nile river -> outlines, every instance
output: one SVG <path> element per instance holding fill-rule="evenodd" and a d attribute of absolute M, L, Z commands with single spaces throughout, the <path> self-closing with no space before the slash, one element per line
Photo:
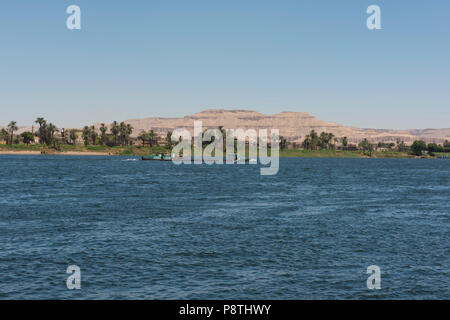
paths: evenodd
<path fill-rule="evenodd" d="M 278 176 L 260 176 L 258 165 L 175 165 L 170 162 L 132 161 L 133 157 L 18 156 L 0 155 L 0 299 L 326 299 L 450 299 L 450 160 L 422 159 L 303 159 L 281 158 Z M 368 290 L 366 269 L 372 264 L 381 268 L 381 290 Z M 81 270 L 81 290 L 67 290 L 68 265 L 78 265 Z"/>

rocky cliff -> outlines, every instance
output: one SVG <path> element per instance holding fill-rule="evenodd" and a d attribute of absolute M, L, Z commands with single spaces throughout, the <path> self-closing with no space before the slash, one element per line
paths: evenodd
<path fill-rule="evenodd" d="M 348 127 L 335 123 L 320 120 L 308 113 L 304 112 L 283 112 L 272 115 L 266 115 L 255 111 L 241 110 L 231 110 L 213 109 L 180 118 L 155 118 L 133 119 L 125 121 L 134 127 L 134 136 L 138 135 L 142 130 L 148 130 L 152 129 L 160 135 L 164 135 L 170 130 L 177 128 L 185 128 L 193 132 L 193 124 L 195 120 L 201 120 L 203 124 L 203 128 L 213 128 L 222 126 L 226 129 L 231 128 L 235 129 L 239 128 L 246 129 L 269 129 L 274 128 L 280 130 L 280 134 L 290 141 L 301 141 L 312 129 L 319 133 L 324 131 L 333 133 L 337 137 L 342 137 L 346 136 L 350 142 L 356 143 L 367 137 L 371 142 L 403 140 L 408 143 L 418 139 L 422 139 L 428 142 L 442 142 L 446 139 L 450 140 L 450 129 L 426 129 L 420 130 L 416 129 L 406 130 L 374 129 L 364 129 L 353 127 Z"/>

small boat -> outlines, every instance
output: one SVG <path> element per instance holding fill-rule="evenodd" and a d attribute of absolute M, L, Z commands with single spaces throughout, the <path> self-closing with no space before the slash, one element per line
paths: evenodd
<path fill-rule="evenodd" d="M 145 157 L 143 155 L 142 160 L 147 161 L 171 161 L 173 157 L 161 154 L 157 154 L 159 155 L 152 155 Z"/>

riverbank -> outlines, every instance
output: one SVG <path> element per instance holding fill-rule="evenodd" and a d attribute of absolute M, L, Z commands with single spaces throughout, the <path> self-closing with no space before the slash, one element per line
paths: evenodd
<path fill-rule="evenodd" d="M 355 151 L 333 150 L 307 150 L 290 149 L 286 150 L 280 150 L 280 157 L 291 157 L 314 158 L 415 158 L 417 157 L 404 152 L 390 151 L 377 151 L 373 152 L 370 156 L 365 153 L 361 151 Z"/>
<path fill-rule="evenodd" d="M 140 156 L 155 153 L 163 153 L 167 151 L 165 148 L 161 147 L 148 148 L 128 147 L 119 147 L 97 146 L 86 146 L 62 145 L 57 149 L 49 148 L 43 145 L 24 145 L 21 144 L 17 145 L 0 145 L 0 154 L 32 155 L 65 155 L 88 156 L 112 156 L 117 155 Z"/>
<path fill-rule="evenodd" d="M 165 146 L 146 147 L 126 146 L 128 147 L 119 146 L 115 147 L 101 146 L 95 146 L 63 145 L 57 150 L 41 145 L 26 145 L 20 144 L 18 145 L 0 145 L 0 154 L 19 155 L 55 155 L 98 156 L 112 156 L 116 155 L 129 156 L 141 156 L 160 153 L 166 153 L 170 151 Z M 404 152 L 390 151 L 375 151 L 369 156 L 361 151 L 324 150 L 309 150 L 287 149 L 285 150 L 280 150 L 280 157 L 315 158 L 421 158 Z M 450 158 L 450 153 L 444 154 L 436 154 L 436 156 L 445 155 Z M 425 157 L 434 158 L 429 156 L 425 155 Z"/>
<path fill-rule="evenodd" d="M 39 151 L 22 151 L 18 150 L 12 151 L 8 151 L 0 150 L 0 155 L 66 155 L 87 156 L 105 156 L 112 155 L 107 153 L 101 152 L 75 152 L 71 151 L 63 152 L 47 152 L 47 153 Z"/>

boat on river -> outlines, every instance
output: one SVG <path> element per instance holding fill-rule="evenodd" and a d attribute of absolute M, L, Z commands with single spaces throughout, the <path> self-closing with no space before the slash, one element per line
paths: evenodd
<path fill-rule="evenodd" d="M 158 154 L 156 155 L 153 154 L 148 156 L 144 156 L 143 155 L 142 160 L 147 161 L 171 161 L 172 159 L 173 158 L 169 155 Z"/>
<path fill-rule="evenodd" d="M 172 161 L 172 156 L 170 155 L 156 154 L 157 155 L 154 154 L 147 156 L 142 156 L 141 160 L 148 161 Z M 237 154 L 234 154 L 231 159 L 227 157 L 224 157 L 224 162 L 229 163 L 229 162 L 234 163 L 243 162 L 247 163 L 251 162 L 252 163 L 256 163 L 256 159 L 250 159 L 247 157 L 242 157 Z M 192 161 L 196 160 L 192 156 Z M 183 158 L 178 158 L 181 159 Z"/>

